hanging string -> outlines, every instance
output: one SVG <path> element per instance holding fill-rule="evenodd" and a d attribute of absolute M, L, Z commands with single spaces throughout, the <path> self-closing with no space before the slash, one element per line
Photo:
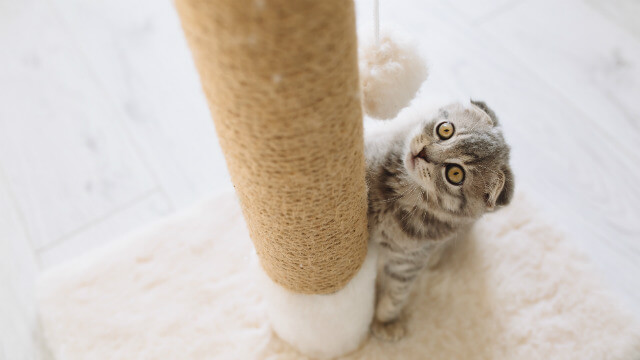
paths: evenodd
<path fill-rule="evenodd" d="M 374 0 L 374 17 L 373 22 L 374 30 L 374 34 L 376 45 L 379 45 L 380 41 L 379 36 L 379 0 Z"/>

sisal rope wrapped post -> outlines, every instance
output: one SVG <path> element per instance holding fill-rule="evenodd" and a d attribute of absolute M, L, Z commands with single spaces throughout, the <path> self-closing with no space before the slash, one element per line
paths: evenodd
<path fill-rule="evenodd" d="M 268 314 L 275 330 L 280 336 L 306 353 L 318 356 L 335 356 L 355 348 L 366 334 L 372 314 L 375 271 L 371 254 L 367 256 L 366 194 L 362 118 L 358 73 L 357 46 L 353 1 L 340 0 L 176 0 L 176 6 L 202 82 L 226 161 L 262 268 L 267 275 Z"/>

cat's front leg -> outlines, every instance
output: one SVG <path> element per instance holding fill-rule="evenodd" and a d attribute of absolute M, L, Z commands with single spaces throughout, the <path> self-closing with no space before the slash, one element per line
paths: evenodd
<path fill-rule="evenodd" d="M 371 328 L 374 335 L 383 340 L 395 341 L 403 337 L 406 332 L 404 322 L 401 317 L 402 311 L 410 295 L 413 284 L 419 273 L 425 264 L 423 260 L 404 255 L 400 256 L 396 254 L 389 254 L 380 273 L 378 275 L 378 292 L 375 316 L 374 321 Z"/>
<path fill-rule="evenodd" d="M 377 338 L 381 340 L 394 342 L 400 340 L 405 336 L 406 332 L 406 328 L 404 322 L 399 319 L 391 322 L 381 322 L 376 319 L 375 318 L 371 326 L 371 331 L 373 335 Z"/>

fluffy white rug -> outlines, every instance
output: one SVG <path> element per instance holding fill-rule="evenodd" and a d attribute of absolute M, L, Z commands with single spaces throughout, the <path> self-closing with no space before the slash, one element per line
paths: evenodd
<path fill-rule="evenodd" d="M 45 274 L 39 283 L 39 302 L 42 326 L 51 351 L 58 360 L 68 359 L 300 359 L 300 355 L 273 334 L 267 321 L 254 270 L 257 265 L 239 208 L 232 194 L 211 200 Z M 518 196 L 510 207 L 484 218 L 466 241 L 460 241 L 441 267 L 423 277 L 409 306 L 408 337 L 397 343 L 384 343 L 371 338 L 347 359 L 640 359 L 640 332 L 632 317 L 609 296 L 585 258 L 560 234 L 542 220 L 523 196 Z"/>

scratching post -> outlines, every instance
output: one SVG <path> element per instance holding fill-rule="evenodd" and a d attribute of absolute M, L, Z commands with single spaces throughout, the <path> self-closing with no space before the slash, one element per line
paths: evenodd
<path fill-rule="evenodd" d="M 229 170 L 262 268 L 268 277 L 264 280 L 270 320 L 277 334 L 304 352 L 318 356 L 335 356 L 355 348 L 367 333 L 373 309 L 375 268 L 372 254 L 367 255 L 366 194 L 362 120 L 358 70 L 354 7 L 352 1 L 336 0 L 176 0 L 176 6 L 199 73 Z"/>

